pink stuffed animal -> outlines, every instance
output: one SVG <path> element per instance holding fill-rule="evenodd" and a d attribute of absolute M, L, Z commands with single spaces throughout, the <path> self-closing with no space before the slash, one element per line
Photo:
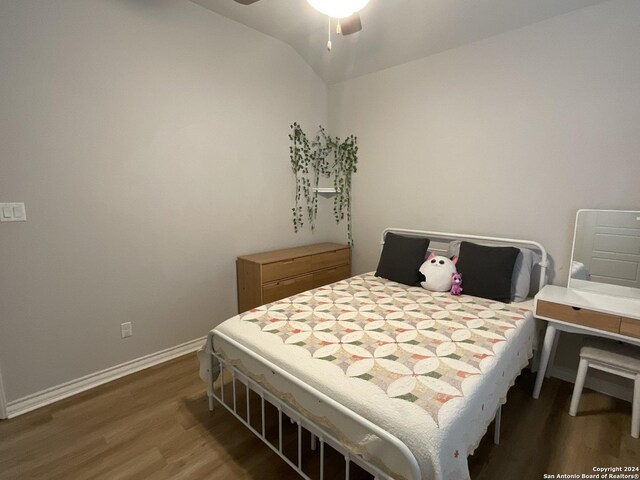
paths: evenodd
<path fill-rule="evenodd" d="M 461 273 L 456 272 L 452 274 L 452 284 L 450 292 L 453 295 L 459 295 L 461 294 L 463 290 L 461 284 L 462 286 L 462 277 Z"/>

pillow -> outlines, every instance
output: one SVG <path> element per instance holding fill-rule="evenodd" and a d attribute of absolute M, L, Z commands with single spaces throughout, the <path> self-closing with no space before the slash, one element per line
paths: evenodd
<path fill-rule="evenodd" d="M 519 253 L 515 262 L 511 282 L 511 300 L 517 302 L 521 302 L 525 300 L 529 297 L 531 277 L 534 266 L 541 261 L 541 256 L 532 250 L 524 248 L 519 248 Z M 457 240 L 449 244 L 447 256 L 458 256 L 459 254 L 461 241 Z"/>
<path fill-rule="evenodd" d="M 447 255 L 448 257 L 459 256 L 460 248 L 460 246 L 462 242 L 461 240 L 456 240 L 449 243 L 447 251 Z"/>
<path fill-rule="evenodd" d="M 463 241 L 460 246 L 460 251 L 457 266 L 458 273 L 462 273 L 464 293 L 470 295 L 509 303 L 511 299 L 511 283 L 516 259 L 519 253 L 519 249 L 512 247 L 501 247 L 485 246 Z"/>
<path fill-rule="evenodd" d="M 404 236 L 389 232 L 385 237 L 385 241 L 380 259 L 375 275 L 384 278 L 400 283 L 413 286 L 419 286 L 424 277 L 419 273 L 419 269 L 425 259 L 425 255 L 430 242 L 429 238 Z"/>
<path fill-rule="evenodd" d="M 521 302 L 525 300 L 529 297 L 531 278 L 532 271 L 535 265 L 541 261 L 541 256 L 537 253 L 529 249 L 523 248 L 519 248 L 520 252 L 517 257 L 515 262 L 511 284 L 511 299 L 516 302 Z"/>

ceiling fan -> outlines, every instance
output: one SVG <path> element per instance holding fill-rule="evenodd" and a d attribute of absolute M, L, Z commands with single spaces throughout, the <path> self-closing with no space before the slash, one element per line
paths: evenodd
<path fill-rule="evenodd" d="M 358 12 L 368 4 L 370 0 L 307 0 L 310 5 L 315 9 L 331 18 L 338 19 L 337 32 L 343 35 L 350 35 L 358 32 L 362 30 L 362 23 Z M 238 3 L 244 5 L 250 5 L 260 0 L 234 0 Z M 329 33 L 329 41 L 327 45 L 328 50 L 331 50 L 330 31 Z"/>

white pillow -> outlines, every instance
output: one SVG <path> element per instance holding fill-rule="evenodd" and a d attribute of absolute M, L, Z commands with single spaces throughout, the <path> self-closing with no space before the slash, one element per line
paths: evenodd
<path fill-rule="evenodd" d="M 519 248 L 520 252 L 516 258 L 512 275 L 511 286 L 511 300 L 517 302 L 521 302 L 527 299 L 529 295 L 532 271 L 535 265 L 541 261 L 541 256 L 537 253 L 529 249 L 523 248 Z M 451 241 L 448 247 L 447 257 L 459 256 L 461 240 Z M 464 277 L 463 279 L 463 289 L 464 287 Z"/>

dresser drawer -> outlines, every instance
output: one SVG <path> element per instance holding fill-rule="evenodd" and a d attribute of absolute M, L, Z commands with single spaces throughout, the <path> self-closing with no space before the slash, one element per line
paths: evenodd
<path fill-rule="evenodd" d="M 351 270 L 350 265 L 343 265 L 341 266 L 335 267 L 328 269 L 313 272 L 313 288 L 315 288 L 333 283 L 351 277 Z"/>
<path fill-rule="evenodd" d="M 344 265 L 350 263 L 350 249 L 344 248 L 333 251 L 312 255 L 311 261 L 312 269 L 315 270 L 319 270 L 335 266 Z"/>
<path fill-rule="evenodd" d="M 632 337 L 640 338 L 640 320 L 636 320 L 623 318 L 622 317 L 620 327 L 620 334 Z"/>
<path fill-rule="evenodd" d="M 313 280 L 313 276 L 310 274 L 297 277 L 273 282 L 263 285 L 262 290 L 262 298 L 264 304 L 273 302 L 302 292 L 312 288 Z"/>
<path fill-rule="evenodd" d="M 298 257 L 271 263 L 265 264 L 262 267 L 262 280 L 264 283 L 296 276 L 308 273 L 311 269 L 311 255 Z"/>
<path fill-rule="evenodd" d="M 619 333 L 621 320 L 619 316 L 612 315 L 560 304 L 539 300 L 536 309 L 536 315 L 551 318 L 557 320 L 615 333 Z"/>
<path fill-rule="evenodd" d="M 348 245 L 333 243 L 318 243 L 309 245 L 239 256 L 237 260 L 237 276 L 238 308 L 241 312 L 323 285 L 350 277 L 351 249 Z"/>

